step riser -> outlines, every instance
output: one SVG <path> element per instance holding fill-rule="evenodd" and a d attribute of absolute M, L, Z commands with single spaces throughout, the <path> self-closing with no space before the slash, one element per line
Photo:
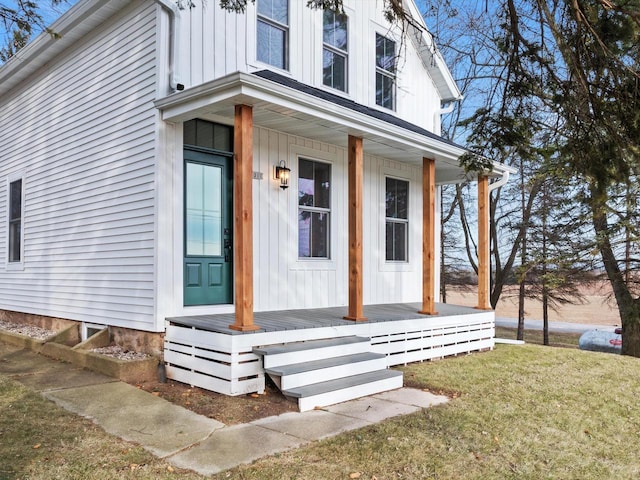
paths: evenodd
<path fill-rule="evenodd" d="M 322 369 L 309 372 L 302 372 L 296 374 L 281 376 L 281 389 L 286 390 L 302 386 L 355 375 L 379 370 L 383 370 L 387 368 L 387 360 L 385 356 L 383 358 L 346 364 Z"/>
<path fill-rule="evenodd" d="M 312 410 L 318 407 L 323 407 L 334 404 L 399 388 L 403 387 L 403 379 L 401 375 L 397 377 L 386 379 L 365 384 L 312 396 L 300 398 L 298 400 L 298 405 L 301 412 Z"/>
<path fill-rule="evenodd" d="M 371 352 L 371 346 L 370 342 L 359 342 L 350 344 L 322 348 L 288 352 L 279 354 L 271 354 L 263 356 L 263 364 L 264 368 L 271 368 L 280 366 L 306 362 L 312 360 L 316 360 L 360 353 Z"/>

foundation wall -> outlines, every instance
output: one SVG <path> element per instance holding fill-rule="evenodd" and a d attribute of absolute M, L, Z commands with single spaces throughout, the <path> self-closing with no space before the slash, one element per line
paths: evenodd
<path fill-rule="evenodd" d="M 164 349 L 164 333 L 154 333 L 120 327 L 109 326 L 112 342 L 127 350 L 144 353 L 158 358 L 162 358 Z"/>
<path fill-rule="evenodd" d="M 23 313 L 5 310 L 0 310 L 0 320 L 12 323 L 30 325 L 56 332 L 59 332 L 69 327 L 79 323 L 74 321 L 65 319 L 46 316 Z"/>
<path fill-rule="evenodd" d="M 115 327 L 111 326 L 109 329 L 111 342 L 127 350 L 148 354 L 162 360 L 164 348 L 164 333 L 154 333 L 120 327 Z M 77 332 L 80 331 L 81 322 L 65 319 L 10 311 L 4 310 L 0 310 L 0 320 L 12 323 L 27 325 L 31 325 L 56 332 L 60 332 L 72 326 L 78 326 Z M 78 343 L 80 340 L 78 332 L 78 337 L 74 343 Z"/>

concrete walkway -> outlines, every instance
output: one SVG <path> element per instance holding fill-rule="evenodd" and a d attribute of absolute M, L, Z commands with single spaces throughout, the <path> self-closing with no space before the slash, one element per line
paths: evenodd
<path fill-rule="evenodd" d="M 376 423 L 394 416 L 403 415 L 446 402 L 448 398 L 413 389 L 404 388 L 304 413 L 292 412 L 239 425 L 229 426 L 192 412 L 123 382 L 67 364 L 0 342 L 0 374 L 9 376 L 68 410 L 91 419 L 109 433 L 140 445 L 155 455 L 178 467 L 190 469 L 207 476 L 273 454 L 302 446 L 311 442 Z"/>

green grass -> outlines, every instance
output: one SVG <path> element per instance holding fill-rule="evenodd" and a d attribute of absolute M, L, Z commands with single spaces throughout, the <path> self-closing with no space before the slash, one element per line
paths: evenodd
<path fill-rule="evenodd" d="M 358 472 L 360 479 L 610 479 L 640 479 L 640 464 L 637 459 L 640 446 L 640 360 L 614 355 L 532 345 L 516 346 L 500 345 L 493 351 L 404 367 L 406 385 L 437 391 L 457 392 L 456 398 L 447 404 L 400 417 L 274 456 L 216 475 L 216 479 L 347 479 Z M 13 381 L 0 377 L 0 478 L 40 479 L 203 478 L 187 471 L 168 471 L 168 465 L 135 446 L 110 436 L 89 422 L 66 412 Z"/>
<path fill-rule="evenodd" d="M 499 346 L 495 351 L 429 363 L 412 365 L 404 369 L 407 383 L 435 390 L 458 391 L 460 396 L 448 404 L 396 419 L 331 439 L 232 471 L 230 477 L 221 476 L 217 478 L 300 479 L 342 479 L 357 471 L 362 479 L 542 479 L 640 479 L 640 465 L 637 459 L 640 443 L 640 364 L 638 359 L 566 349 L 526 345 L 522 346 Z"/>

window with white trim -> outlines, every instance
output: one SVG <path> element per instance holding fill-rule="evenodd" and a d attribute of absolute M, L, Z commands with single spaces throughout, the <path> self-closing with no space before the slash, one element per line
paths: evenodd
<path fill-rule="evenodd" d="M 409 181 L 386 177 L 385 200 L 385 241 L 386 261 L 393 262 L 408 262 L 408 223 Z"/>
<path fill-rule="evenodd" d="M 348 31 L 347 16 L 343 14 L 330 10 L 324 10 L 323 17 L 323 84 L 341 91 L 347 92 L 347 62 L 348 40 Z"/>
<path fill-rule="evenodd" d="M 288 0 L 257 0 L 257 59 L 260 61 L 284 70 L 288 70 L 289 17 L 288 14 Z"/>
<path fill-rule="evenodd" d="M 331 185 L 331 164 L 300 158 L 298 168 L 299 175 L 298 180 L 298 258 L 311 258 L 330 259 L 330 251 Z"/>
<path fill-rule="evenodd" d="M 395 109 L 396 60 L 396 42 L 380 34 L 376 33 L 376 104 L 392 110 Z"/>
<path fill-rule="evenodd" d="M 8 220 L 8 263 L 20 263 L 22 260 L 22 231 L 23 209 L 23 180 L 21 178 L 9 182 Z"/>

